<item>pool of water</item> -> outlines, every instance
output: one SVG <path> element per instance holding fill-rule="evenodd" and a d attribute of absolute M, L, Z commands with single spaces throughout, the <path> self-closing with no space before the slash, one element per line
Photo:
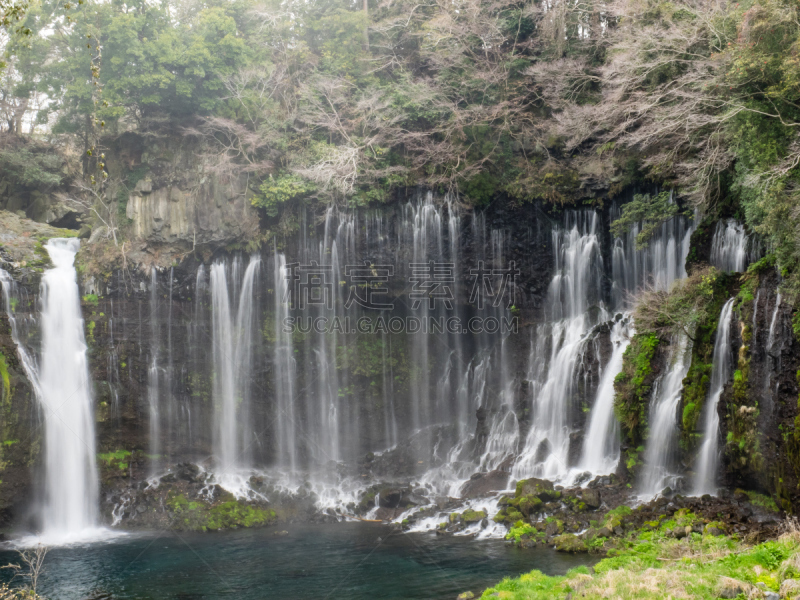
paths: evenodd
<path fill-rule="evenodd" d="M 588 557 L 558 554 L 549 549 L 525 550 L 514 548 L 499 540 L 484 540 L 395 532 L 379 524 L 349 523 L 345 524 L 284 526 L 289 535 L 277 536 L 275 528 L 202 534 L 174 533 L 133 534 L 121 539 L 88 545 L 53 548 L 48 553 L 38 591 L 51 600 L 121 599 L 188 600 L 228 598 L 240 600 L 289 599 L 293 600 L 328 599 L 454 599 L 459 593 L 470 590 L 477 594 L 506 576 L 515 576 L 535 568 L 554 575 L 589 561 Z M 0 564 L 19 561 L 11 548 L 0 550 Z"/>

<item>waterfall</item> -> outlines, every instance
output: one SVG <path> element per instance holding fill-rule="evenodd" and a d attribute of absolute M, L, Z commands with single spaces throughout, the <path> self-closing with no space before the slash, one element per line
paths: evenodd
<path fill-rule="evenodd" d="M 712 242 L 710 261 L 712 265 L 724 271 L 731 272 L 743 272 L 748 264 L 748 237 L 742 225 L 733 219 L 717 222 Z"/>
<path fill-rule="evenodd" d="M 92 537 L 102 530 L 97 528 L 98 506 L 98 481 L 96 461 L 93 401 L 82 315 L 74 260 L 81 243 L 76 239 L 50 239 L 45 246 L 54 267 L 44 272 L 41 285 L 41 348 L 38 362 L 26 347 L 15 312 L 15 287 L 9 275 L 0 269 L 0 280 L 13 337 L 24 369 L 32 385 L 40 405 L 44 424 L 44 496 L 41 510 L 42 542 L 55 545 Z"/>
<path fill-rule="evenodd" d="M 288 282 L 285 255 L 274 252 L 274 279 L 275 285 L 274 308 L 275 312 L 274 327 L 275 345 L 274 354 L 276 404 L 275 422 L 279 425 L 276 429 L 278 462 L 280 466 L 289 468 L 291 473 L 295 473 L 297 468 L 296 445 L 296 423 L 294 411 L 295 399 L 295 375 L 296 367 L 293 352 L 291 332 L 286 332 L 284 322 L 289 316 Z"/>
<path fill-rule="evenodd" d="M 39 381 L 41 394 L 39 398 L 44 410 L 45 428 L 45 501 L 43 511 L 43 528 L 45 536 L 66 537 L 96 525 L 98 494 L 93 404 L 82 316 L 74 260 L 81 243 L 75 239 L 50 239 L 45 247 L 55 268 L 45 271 L 42 282 L 42 346 Z"/>
<path fill-rule="evenodd" d="M 155 476 L 158 472 L 160 464 L 160 440 L 161 436 L 160 425 L 159 370 L 158 362 L 159 344 L 157 273 L 155 266 L 151 270 L 150 299 L 150 334 L 151 338 L 150 351 L 150 365 L 148 369 L 148 378 L 147 395 L 149 411 L 149 437 L 150 471 L 151 476 Z"/>
<path fill-rule="evenodd" d="M 764 401 L 760 403 L 762 407 L 761 411 L 765 418 L 769 418 L 771 416 L 775 403 L 773 391 L 771 385 L 773 373 L 780 371 L 780 347 L 778 347 L 776 353 L 773 349 L 776 339 L 776 330 L 782 298 L 779 292 L 776 297 L 775 304 L 770 322 L 767 341 L 765 345 L 767 366 L 767 373 L 764 379 Z"/>
<path fill-rule="evenodd" d="M 724 305 L 719 320 L 713 354 L 713 363 L 708 395 L 704 412 L 705 426 L 702 445 L 698 457 L 694 493 L 698 495 L 716 493 L 716 482 L 718 459 L 719 418 L 717 406 L 731 371 L 732 363 L 730 345 L 731 317 L 735 298 L 731 298 Z"/>
<path fill-rule="evenodd" d="M 253 256 L 250 260 L 241 282 L 241 288 L 237 288 L 240 266 L 239 259 L 235 259 L 231 267 L 230 292 L 227 274 L 227 263 L 218 261 L 211 265 L 210 284 L 212 304 L 212 341 L 214 366 L 213 383 L 214 416 L 213 447 L 218 478 L 234 490 L 237 484 L 236 472 L 249 466 L 250 435 L 249 430 L 249 391 L 252 375 L 252 357 L 253 333 L 255 328 L 254 289 L 261 258 Z"/>
<path fill-rule="evenodd" d="M 636 239 L 641 229 L 641 224 L 634 224 L 625 236 L 614 240 L 612 252 L 613 299 L 616 307 L 626 307 L 636 293 L 649 286 L 658 290 L 669 290 L 675 281 L 686 278 L 685 262 L 689 252 L 691 236 L 696 227 L 696 219 L 690 224 L 685 216 L 677 215 L 664 223 L 654 232 L 646 247 L 637 248 Z M 649 410 L 649 436 L 646 442 L 645 458 L 648 466 L 640 485 L 644 496 L 652 496 L 662 490 L 668 477 L 674 443 L 677 437 L 677 405 L 681 399 L 682 380 L 688 370 L 686 346 L 686 339 L 673 340 L 669 371 L 654 383 Z M 612 218 L 616 218 L 622 213 L 618 206 L 612 206 Z"/>
<path fill-rule="evenodd" d="M 613 347 L 612 355 L 604 370 L 591 413 L 590 422 L 584 442 L 582 457 L 579 470 L 599 474 L 614 472 L 620 457 L 619 434 L 619 425 L 614 414 L 614 381 L 622 368 L 623 355 L 630 343 L 630 333 L 626 316 L 614 323 L 611 333 L 611 340 Z"/>
<path fill-rule="evenodd" d="M 672 478 L 671 471 L 678 439 L 677 412 L 681 400 L 682 382 L 690 366 L 691 354 L 687 336 L 682 336 L 672 339 L 668 361 L 669 370 L 654 382 L 648 419 L 649 427 L 649 435 L 646 445 L 644 460 L 646 467 L 643 471 L 643 479 L 640 484 L 641 499 L 651 499 L 660 493 Z"/>
<path fill-rule="evenodd" d="M 668 290 L 675 281 L 686 277 L 685 263 L 689 250 L 690 239 L 695 228 L 695 224 L 689 224 L 686 217 L 680 215 L 672 218 L 661 225 L 653 234 L 646 247 L 637 248 L 636 240 L 641 228 L 640 224 L 634 224 L 625 236 L 614 239 L 612 251 L 612 293 L 614 305 L 617 309 L 625 307 L 635 293 L 645 286 L 652 286 L 659 290 Z M 621 215 L 621 209 L 615 204 L 611 210 L 612 221 Z"/>
<path fill-rule="evenodd" d="M 540 344 L 532 345 L 530 364 L 538 365 L 532 371 L 546 374 L 545 381 L 532 383 L 538 390 L 533 405 L 532 423 L 519 458 L 512 469 L 512 476 L 517 479 L 533 476 L 555 479 L 567 474 L 570 437 L 570 405 L 574 392 L 574 372 L 586 339 L 586 335 L 593 325 L 608 318 L 600 300 L 603 266 L 597 228 L 599 219 L 595 211 L 568 213 L 565 228 L 555 228 L 552 233 L 554 253 L 555 273 L 548 290 L 548 306 L 552 308 L 552 322 L 549 326 L 549 341 L 543 348 Z M 546 370 L 540 364 L 547 354 L 545 347 L 550 347 Z M 589 307 L 596 307 L 596 315 L 589 315 Z"/>

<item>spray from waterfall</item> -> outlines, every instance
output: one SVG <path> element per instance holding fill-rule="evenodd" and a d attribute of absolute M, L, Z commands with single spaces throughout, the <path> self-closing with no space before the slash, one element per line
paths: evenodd
<path fill-rule="evenodd" d="M 717 488 L 716 481 L 719 460 L 718 451 L 719 423 L 718 402 L 731 373 L 732 364 L 730 344 L 731 321 L 733 306 L 735 298 L 731 298 L 724 305 L 719 320 L 713 354 L 713 363 L 708 395 L 704 413 L 705 425 L 703 435 L 703 441 L 697 461 L 694 491 L 695 495 L 714 494 Z"/>

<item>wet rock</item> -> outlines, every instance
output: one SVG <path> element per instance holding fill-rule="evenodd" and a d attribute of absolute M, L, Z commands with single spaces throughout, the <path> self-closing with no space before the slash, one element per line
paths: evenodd
<path fill-rule="evenodd" d="M 380 492 L 379 504 L 383 508 L 397 508 L 403 495 L 401 490 L 397 489 L 385 489 Z"/>
<path fill-rule="evenodd" d="M 476 597 L 474 595 L 471 591 L 467 591 L 462 593 L 457 596 L 457 600 L 471 600 Z"/>
<path fill-rule="evenodd" d="M 190 482 L 197 482 L 200 470 L 197 465 L 190 463 L 182 463 L 177 465 L 174 476 L 178 479 Z"/>
<path fill-rule="evenodd" d="M 411 493 L 404 496 L 404 504 L 416 506 L 423 506 L 429 503 L 427 498 L 423 496 L 419 495 L 415 493 Z"/>
<path fill-rule="evenodd" d="M 289 532 L 285 530 L 280 530 L 282 531 L 276 531 L 271 534 L 276 537 L 281 537 L 289 535 Z"/>
<path fill-rule="evenodd" d="M 486 473 L 478 473 L 472 476 L 462 487 L 460 491 L 460 497 L 469 499 L 482 496 L 492 491 L 496 491 L 506 489 L 510 473 L 497 470 Z"/>
<path fill-rule="evenodd" d="M 591 479 L 591 473 L 588 471 L 586 471 L 576 476 L 574 483 L 574 485 L 579 486 Z"/>

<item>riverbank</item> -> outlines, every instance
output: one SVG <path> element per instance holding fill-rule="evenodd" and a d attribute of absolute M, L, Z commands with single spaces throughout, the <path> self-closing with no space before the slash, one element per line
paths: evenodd
<path fill-rule="evenodd" d="M 723 523 L 707 523 L 697 530 L 702 521 L 695 513 L 680 511 L 676 515 L 631 533 L 593 567 L 580 566 L 561 576 L 549 576 L 536 569 L 517 578 L 508 578 L 483 592 L 481 598 L 513 600 L 597 599 L 610 598 L 625 600 L 663 599 L 762 598 L 769 600 L 800 598 L 800 525 L 795 518 L 785 519 L 773 538 L 761 542 L 756 535 L 722 534 Z"/>

